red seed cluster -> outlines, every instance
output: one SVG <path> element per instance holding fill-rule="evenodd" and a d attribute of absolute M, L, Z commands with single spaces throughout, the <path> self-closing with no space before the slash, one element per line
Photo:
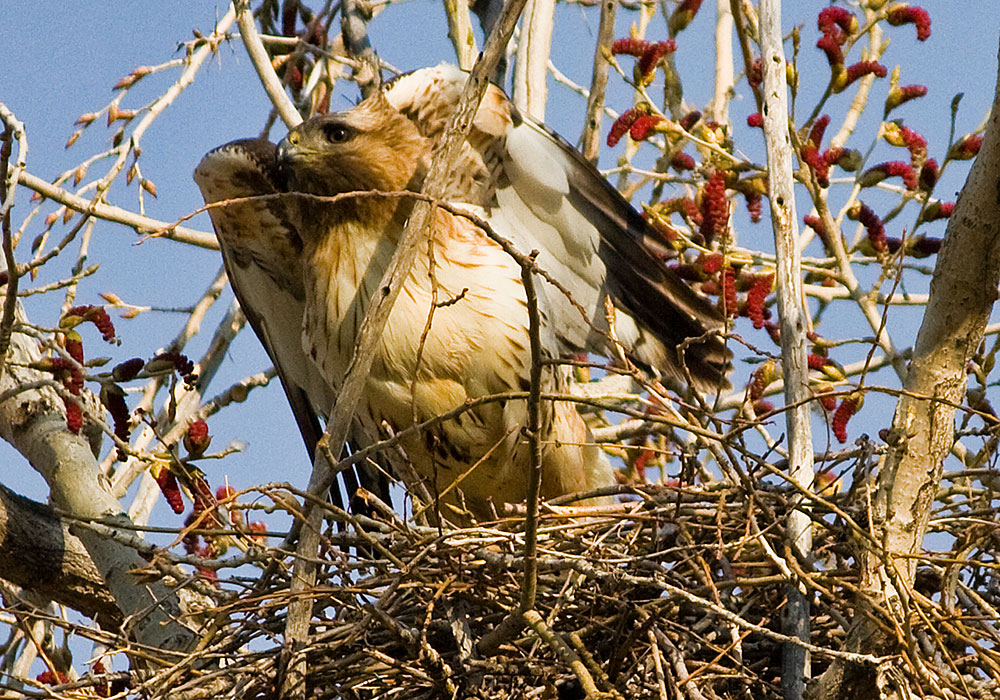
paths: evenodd
<path fill-rule="evenodd" d="M 983 140 L 983 136 L 979 134 L 969 134 L 953 145 L 949 154 L 949 158 L 953 160 L 968 160 L 973 158 L 979 153 Z"/>
<path fill-rule="evenodd" d="M 846 68 L 843 83 L 839 85 L 841 90 L 847 87 L 857 80 L 867 75 L 874 75 L 880 78 L 886 77 L 887 73 L 886 67 L 875 61 L 860 61 Z"/>
<path fill-rule="evenodd" d="M 115 329 L 112 321 L 103 306 L 85 305 L 70 308 L 64 315 L 60 323 L 62 328 L 72 328 L 82 322 L 91 322 L 101 332 L 103 340 L 110 342 L 115 338 Z"/>
<path fill-rule="evenodd" d="M 697 14 L 702 4 L 703 0 L 682 0 L 675 9 L 670 18 L 669 23 L 669 29 L 672 36 L 684 30 L 693 20 Z"/>
<path fill-rule="evenodd" d="M 903 2 L 890 7 L 887 13 L 887 20 L 890 25 L 897 26 L 901 26 L 907 24 L 913 24 L 916 29 L 918 41 L 924 41 L 929 38 L 931 31 L 931 20 L 927 11 L 920 7 L 914 6 L 909 6 Z"/>
<path fill-rule="evenodd" d="M 835 436 L 840 443 L 845 443 L 847 440 L 847 424 L 851 417 L 856 414 L 860 407 L 860 400 L 852 397 L 845 397 L 837 407 L 832 418 L 832 430 Z"/>
<path fill-rule="evenodd" d="M 747 316 L 752 322 L 755 329 L 762 329 L 766 322 L 764 302 L 772 289 L 774 278 L 773 272 L 768 274 L 755 275 L 746 296 L 745 311 Z"/>
<path fill-rule="evenodd" d="M 664 41 L 652 42 L 633 37 L 629 37 L 616 40 L 612 43 L 611 50 L 612 55 L 630 55 L 638 58 L 637 69 L 639 74 L 643 80 L 649 80 L 653 74 L 658 64 L 663 57 L 677 49 L 674 41 L 669 39 Z"/>
<path fill-rule="evenodd" d="M 874 166 L 863 173 L 859 179 L 859 184 L 863 187 L 871 187 L 890 177 L 900 177 L 908 190 L 916 190 L 919 184 L 917 174 L 909 163 L 902 161 L 889 161 Z"/>
<path fill-rule="evenodd" d="M 702 219 L 700 231 L 705 242 L 709 244 L 716 240 L 723 241 L 728 237 L 729 229 L 729 205 L 726 196 L 726 188 L 724 174 L 720 171 L 715 169 L 703 188 L 701 208 Z"/>
<path fill-rule="evenodd" d="M 176 515 L 184 512 L 184 505 L 180 489 L 175 476 L 167 467 L 160 467 L 154 474 L 154 478 L 161 490 L 168 504 Z"/>
<path fill-rule="evenodd" d="M 212 441 L 207 424 L 204 420 L 199 419 L 192 422 L 189 426 L 183 441 L 189 457 L 194 458 L 202 457 Z"/>
<path fill-rule="evenodd" d="M 836 35 L 837 31 L 849 35 L 855 33 L 858 28 L 858 21 L 855 15 L 843 7 L 829 6 L 820 11 L 817 20 L 817 25 L 822 34 L 827 35 Z"/>
<path fill-rule="evenodd" d="M 695 169 L 696 164 L 694 158 L 688 154 L 682 152 L 675 155 L 671 160 L 671 167 L 678 171 L 690 171 Z"/>
<path fill-rule="evenodd" d="M 888 247 L 884 226 L 881 220 L 867 204 L 860 203 L 847 212 L 849 217 L 860 222 L 866 229 L 869 242 L 875 251 L 879 252 L 886 251 Z"/>
<path fill-rule="evenodd" d="M 748 213 L 750 218 L 753 223 L 758 223 L 761 221 L 763 212 L 763 197 L 761 193 L 753 191 L 745 191 L 744 196 Z"/>
<path fill-rule="evenodd" d="M 747 118 L 747 125 L 752 128 L 763 128 L 763 120 L 762 115 L 758 112 L 750 114 Z"/>

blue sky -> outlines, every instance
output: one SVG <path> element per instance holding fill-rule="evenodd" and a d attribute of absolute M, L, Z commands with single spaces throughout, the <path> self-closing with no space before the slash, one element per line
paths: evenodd
<path fill-rule="evenodd" d="M 79 114 L 100 109 L 112 97 L 112 84 L 137 66 L 157 64 L 179 55 L 175 49 L 196 28 L 207 34 L 226 7 L 221 3 L 196 3 L 177 0 L 147 3 L 66 2 L 13 2 L 8 5 L 0 33 L 7 54 L 0 98 L 26 125 L 30 147 L 28 167 L 35 174 L 49 179 L 107 143 L 112 132 L 96 122 L 69 152 L 62 148 Z M 220 48 L 218 55 L 148 133 L 143 141 L 143 173 L 157 184 L 159 198 L 146 198 L 148 215 L 170 221 L 199 207 L 202 200 L 189 174 L 202 155 L 217 144 L 259 132 L 269 106 L 238 40 Z M 992 97 L 996 66 L 997 24 L 992 4 L 941 0 L 925 4 L 934 19 L 932 39 L 918 45 L 909 26 L 888 30 L 892 43 L 884 63 L 905 65 L 902 83 L 922 83 L 931 87 L 928 97 L 899 114 L 931 140 L 931 153 L 940 159 L 953 94 L 965 92 L 957 129 L 962 134 L 978 126 Z M 133 231 L 101 221 L 96 228 L 89 260 L 101 262 L 101 272 L 80 284 L 79 303 L 100 303 L 99 292 L 113 291 L 131 303 L 178 307 L 195 301 L 221 265 L 217 254 L 159 240 L 136 246 Z M 226 475 L 237 486 L 283 479 L 305 485 L 307 470 L 305 456 L 278 387 L 274 385 L 211 422 L 216 448 L 237 439 L 247 444 L 244 454 L 207 467 L 214 486 Z M 440 5 L 428 0 L 409 0 L 391 6 L 371 24 L 372 41 L 383 58 L 405 70 L 452 58 Z M 582 84 L 589 81 L 596 8 L 560 7 L 553 57 L 559 69 Z M 689 100 L 697 105 L 711 97 L 713 3 L 709 2 L 681 40 L 677 58 Z M 86 340 L 89 355 L 113 355 L 116 361 L 150 353 L 174 336 L 182 317 L 147 314 L 132 322 L 119 321 L 120 348 L 103 347 L 92 333 Z M 786 2 L 786 24 L 803 23 L 803 111 L 807 112 L 829 70 L 816 48 L 815 14 L 826 2 Z M 267 365 L 265 356 L 248 330 L 234 345 L 210 394 Z M 581 100 L 551 82 L 548 121 L 573 142 L 581 129 Z M 7 459 L 3 482 L 36 498 L 45 498 L 45 486 L 17 456 Z M 136 107 L 162 90 L 173 73 L 147 78 L 123 104 Z M 35 322 L 52 326 L 60 299 L 56 294 L 48 301 L 28 299 L 28 311 Z M 761 140 L 736 131 L 739 146 L 758 162 L 763 161 Z M 135 208 L 137 189 L 119 185 L 111 191 L 111 203 Z M 743 235 L 743 245 L 765 245 L 770 230 L 763 224 Z M 628 106 L 629 93 L 613 77 L 612 106 L 620 110 Z M 733 122 L 739 126 L 753 107 L 744 97 L 733 104 Z M 851 97 L 847 93 L 832 99 L 828 110 L 836 121 Z M 348 87 L 333 98 L 333 108 L 347 108 L 357 94 Z M 59 278 L 71 263 L 70 258 L 39 276 L 39 283 Z M 205 322 L 210 330 L 228 305 L 228 293 Z M 959 190 L 965 171 L 956 168 L 946 185 L 951 192 Z M 618 36 L 624 36 L 635 13 L 620 11 Z M 654 19 L 650 37 L 665 38 L 664 24 Z M 611 167 L 622 148 L 605 153 L 602 163 Z M 868 140 L 854 147 L 865 148 L 872 137 L 870 121 L 860 127 Z M 206 215 L 192 221 L 195 228 L 211 230 Z M 28 207 L 23 197 L 13 219 L 16 224 Z M 193 357 L 208 343 L 205 336 L 193 345 Z M 38 220 L 28 232 L 28 241 L 41 229 Z M 900 335 L 900 345 L 912 340 Z"/>

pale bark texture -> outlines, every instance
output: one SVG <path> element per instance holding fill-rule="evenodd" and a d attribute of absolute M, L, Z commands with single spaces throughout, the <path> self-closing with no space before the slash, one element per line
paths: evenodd
<path fill-rule="evenodd" d="M 878 654 L 892 654 L 895 640 L 887 637 L 865 611 L 891 615 L 904 630 L 917 559 L 909 555 L 920 554 L 933 501 L 942 473 L 944 460 L 955 441 L 954 406 L 963 404 L 968 363 L 979 346 L 997 294 L 1000 266 L 1000 80 L 980 153 L 973 165 L 949 223 L 930 288 L 930 295 L 893 423 L 890 448 L 883 459 L 872 504 L 872 534 L 881 547 L 862 552 L 862 593 L 858 600 L 855 619 L 847 641 L 848 649 Z M 856 667 L 837 660 L 812 688 L 811 698 L 885 698 L 885 668 Z M 907 691 L 890 684 L 897 698 L 907 697 Z"/>
<path fill-rule="evenodd" d="M 16 494 L 0 485 L 0 568 L 4 579 L 30 591 L 34 597 L 42 597 L 77 610 L 107 626 L 121 623 L 121 615 L 100 574 L 80 540 L 70 532 L 69 526 L 48 507 Z"/>
<path fill-rule="evenodd" d="M 109 482 L 103 474 L 86 439 L 68 431 L 61 398 L 52 389 L 28 389 L 0 404 L 0 436 L 18 450 L 48 482 L 54 504 L 81 521 L 103 521 L 110 525 L 128 520 L 117 500 L 111 494 Z M 162 650 L 183 650 L 193 641 L 193 633 L 177 622 L 180 611 L 176 598 L 161 581 L 142 586 L 131 572 L 147 563 L 132 549 L 82 526 L 73 528 L 98 568 L 119 608 L 127 619 L 126 626 L 137 641 Z M 8 391 L 45 380 L 43 373 L 20 366 L 39 360 L 37 344 L 25 334 L 13 333 L 8 363 L 0 384 L 0 391 Z M 20 323 L 28 322 L 20 308 L 16 320 Z"/>
<path fill-rule="evenodd" d="M 809 399 L 811 395 L 807 357 L 807 316 L 803 301 L 801 263 L 797 244 L 797 223 L 793 176 L 793 150 L 788 128 L 789 118 L 784 49 L 782 45 L 781 0 L 764 0 L 761 4 L 761 48 L 764 68 L 763 97 L 764 130 L 767 143 L 771 214 L 775 247 L 781 348 L 785 404 L 790 407 L 785 413 L 789 447 L 789 463 L 788 478 L 805 491 L 811 487 L 813 479 L 813 451 Z M 782 680 L 784 697 L 789 700 L 801 697 L 809 670 L 810 656 L 801 646 L 785 645 Z M 795 582 L 787 586 L 788 603 L 783 623 L 784 633 L 808 642 L 810 629 L 808 600 Z M 812 546 L 811 518 L 801 509 L 789 512 L 786 525 L 789 550 L 802 561 L 807 558 Z"/>

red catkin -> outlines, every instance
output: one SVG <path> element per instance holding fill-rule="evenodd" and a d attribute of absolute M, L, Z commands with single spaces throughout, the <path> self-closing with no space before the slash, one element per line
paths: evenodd
<path fill-rule="evenodd" d="M 154 476 L 154 478 L 159 486 L 165 499 L 175 514 L 180 514 L 184 512 L 184 506 L 181 492 L 174 474 L 167 467 L 161 467 Z"/>
<path fill-rule="evenodd" d="M 836 37 L 827 33 L 816 42 L 816 47 L 822 50 L 826 55 L 829 65 L 835 70 L 844 66 L 844 56 L 841 46 Z"/>
<path fill-rule="evenodd" d="M 818 29 L 824 34 L 835 33 L 838 29 L 849 35 L 857 31 L 858 27 L 858 21 L 855 15 L 843 7 L 829 6 L 820 11 L 817 20 Z"/>
<path fill-rule="evenodd" d="M 636 121 L 640 117 L 648 114 L 648 108 L 638 107 L 628 109 L 619 116 L 612 125 L 607 138 L 607 143 L 609 147 L 614 147 L 625 134 L 629 132 L 632 126 Z"/>
<path fill-rule="evenodd" d="M 886 77 L 887 73 L 886 67 L 874 61 L 860 61 L 846 68 L 842 81 L 838 80 L 837 91 L 841 91 L 857 80 L 868 75 L 874 75 L 880 78 Z"/>
<path fill-rule="evenodd" d="M 751 320 L 755 329 L 759 329 L 763 328 L 766 320 L 764 303 L 772 288 L 774 276 L 773 274 L 764 274 L 755 276 L 752 285 L 746 295 L 746 303 L 745 307 L 748 318 Z"/>
<path fill-rule="evenodd" d="M 654 133 L 656 125 L 663 119 L 656 115 L 645 114 L 638 116 L 629 129 L 629 135 L 635 141 L 642 141 L 646 139 Z"/>
<path fill-rule="evenodd" d="M 911 100 L 925 96 L 927 92 L 926 86 L 916 85 L 898 86 L 891 89 L 885 103 L 884 112 L 886 116 L 893 110 Z"/>
<path fill-rule="evenodd" d="M 725 311 L 728 316 L 736 316 L 739 311 L 739 307 L 736 286 L 736 273 L 733 267 L 726 267 L 723 272 L 722 280 L 723 284 L 723 298 L 725 306 Z"/>
<path fill-rule="evenodd" d="M 929 38 L 931 31 L 931 20 L 929 14 L 925 9 L 915 6 L 910 6 L 904 3 L 900 3 L 890 7 L 887 13 L 887 20 L 890 25 L 897 26 L 901 26 L 907 24 L 913 24 L 916 29 L 918 41 L 924 41 Z"/>
<path fill-rule="evenodd" d="M 949 153 L 949 158 L 953 160 L 968 160 L 973 158 L 979 153 L 983 140 L 983 136 L 979 134 L 969 134 L 953 145 Z"/>
<path fill-rule="evenodd" d="M 202 457 L 212 441 L 207 424 L 204 420 L 199 419 L 192 422 L 189 426 L 183 441 L 189 457 L 195 458 Z"/>
<path fill-rule="evenodd" d="M 869 242 L 876 251 L 883 251 L 887 250 L 888 245 L 883 224 L 881 220 L 868 205 L 861 203 L 851 209 L 848 213 L 849 217 L 860 222 L 866 228 Z"/>
<path fill-rule="evenodd" d="M 711 243 L 716 240 L 723 241 L 728 237 L 729 225 L 729 205 L 726 196 L 726 187 L 723 173 L 715 169 L 703 188 L 701 209 L 702 219 L 700 231 L 706 243 Z"/>
<path fill-rule="evenodd" d="M 679 171 L 693 171 L 696 165 L 694 158 L 688 154 L 682 152 L 675 155 L 671 161 L 671 167 Z"/>
<path fill-rule="evenodd" d="M 859 400 L 851 397 L 846 397 L 841 402 L 834 412 L 832 420 L 832 430 L 835 436 L 840 443 L 845 443 L 847 440 L 847 424 L 851 417 L 856 414 L 859 408 Z"/>
<path fill-rule="evenodd" d="M 888 161 L 874 166 L 863 173 L 857 182 L 863 187 L 871 187 L 890 177 L 900 177 L 903 181 L 904 186 L 909 190 L 916 190 L 919 184 L 917 174 L 909 163 L 902 161 Z"/>

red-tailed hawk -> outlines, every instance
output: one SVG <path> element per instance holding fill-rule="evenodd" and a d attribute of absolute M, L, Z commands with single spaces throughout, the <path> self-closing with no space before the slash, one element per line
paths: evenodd
<path fill-rule="evenodd" d="M 302 242 L 295 227 L 284 214 L 281 201 L 249 201 L 208 210 L 219 241 L 230 283 L 248 321 L 273 362 L 311 460 L 315 457 L 316 444 L 323 432 L 319 419 L 327 417 L 335 396 L 315 365 L 306 356 L 302 348 L 302 323 L 305 300 L 303 280 Z M 193 172 L 206 203 L 279 192 L 275 177 L 275 145 L 261 139 L 246 139 L 229 143 L 208 153 Z M 362 464 L 356 473 L 349 471 L 343 475 L 349 498 L 360 484 L 388 502 L 388 488 L 385 478 L 376 470 Z M 335 503 L 341 504 L 339 491 L 335 486 L 332 496 Z M 357 446 L 361 432 L 356 426 L 352 442 Z"/>
<path fill-rule="evenodd" d="M 551 361 L 589 351 L 613 356 L 607 301 L 614 305 L 614 333 L 628 357 L 655 372 L 683 379 L 677 347 L 693 337 L 683 360 L 699 389 L 725 385 L 729 354 L 715 330 L 723 325 L 720 314 L 645 248 L 657 237 L 642 218 L 575 150 L 543 126 L 521 116 L 498 88 L 489 88 L 447 190 L 448 201 L 479 216 L 525 252 L 539 250 L 538 263 L 569 291 L 573 300 L 538 278 L 543 355 Z M 241 301 L 254 306 L 255 327 L 290 386 L 300 388 L 313 406 L 327 404 L 343 381 L 360 323 L 398 241 L 413 202 L 406 198 L 365 196 L 331 202 L 299 197 L 263 200 L 218 210 L 212 215 Z M 420 254 L 388 319 L 358 411 L 362 425 L 399 431 L 484 396 L 528 390 L 530 363 L 528 317 L 520 266 L 468 218 L 437 209 L 430 245 Z M 317 117 L 293 129 L 276 149 L 263 142 L 237 141 L 207 154 L 195 174 L 207 200 L 285 190 L 320 195 L 373 190 L 388 192 L 419 189 L 433 149 L 458 100 L 466 76 L 455 67 L 439 66 L 405 75 L 348 111 Z M 514 398 L 484 404 L 403 443 L 404 452 L 431 489 L 478 518 L 490 517 L 493 505 L 524 500 L 527 482 L 526 401 Z M 571 402 L 544 402 L 542 495 L 549 498 L 612 484 L 611 467 Z M 545 363 L 542 392 L 565 393 L 569 372 L 555 363 Z"/>

